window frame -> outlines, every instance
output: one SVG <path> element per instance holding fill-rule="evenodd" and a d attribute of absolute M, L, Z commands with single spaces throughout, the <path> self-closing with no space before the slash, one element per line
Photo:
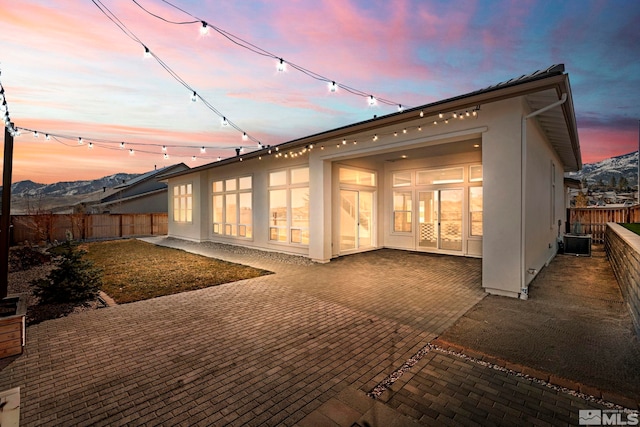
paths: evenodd
<path fill-rule="evenodd" d="M 184 224 L 193 223 L 193 182 L 182 183 L 173 185 L 173 222 Z"/>
<path fill-rule="evenodd" d="M 310 229 L 309 218 L 310 214 L 309 199 L 309 165 L 299 165 L 283 169 L 279 169 L 268 171 L 268 216 L 267 239 L 269 243 L 296 246 L 308 246 Z M 307 201 L 306 202 L 306 219 L 307 227 L 294 225 L 294 216 L 293 195 L 298 190 L 306 190 Z M 284 225 L 276 224 L 272 225 L 272 192 L 279 192 L 284 191 L 284 195 L 286 208 L 284 221 Z M 306 169 L 307 181 L 299 181 L 294 179 L 296 172 L 302 169 Z M 284 182 L 279 181 L 276 185 L 272 185 L 273 177 L 284 172 L 285 176 Z M 282 219 L 276 217 L 276 221 L 281 221 Z M 297 234 L 298 238 L 294 238 Z"/>
<path fill-rule="evenodd" d="M 233 177 L 216 179 L 212 181 L 210 185 L 211 193 L 212 212 L 211 221 L 211 232 L 213 235 L 246 240 L 253 240 L 253 175 L 242 175 Z M 241 205 L 241 194 L 249 194 L 251 212 L 250 219 L 250 223 L 242 222 Z M 234 214 L 235 218 L 226 218 L 230 215 L 228 199 L 235 199 L 234 210 Z M 216 214 L 216 199 L 221 200 L 220 207 L 220 219 Z M 250 179 L 248 187 L 242 185 L 243 180 L 246 184 L 246 178 Z M 244 230 L 243 234 L 240 230 Z"/>

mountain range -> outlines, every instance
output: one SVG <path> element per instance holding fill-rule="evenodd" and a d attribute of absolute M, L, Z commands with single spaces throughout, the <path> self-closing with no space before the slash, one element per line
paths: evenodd
<path fill-rule="evenodd" d="M 621 177 L 626 177 L 630 187 L 636 186 L 638 182 L 638 151 L 605 159 L 599 162 L 588 164 L 584 164 L 582 170 L 576 173 L 569 174 L 570 178 L 575 178 L 580 180 L 585 179 L 588 185 L 594 185 L 600 182 L 606 184 L 610 183 L 612 176 L 618 183 Z"/>

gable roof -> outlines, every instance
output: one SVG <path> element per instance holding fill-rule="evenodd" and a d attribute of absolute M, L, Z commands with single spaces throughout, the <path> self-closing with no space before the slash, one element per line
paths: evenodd
<path fill-rule="evenodd" d="M 549 110 L 535 117 L 563 162 L 566 171 L 576 171 L 582 169 L 582 163 L 575 114 L 568 75 L 563 64 L 555 64 L 547 68 L 527 74 L 465 94 L 397 112 L 329 130 L 254 151 L 250 153 L 239 155 L 176 173 L 164 175 L 163 179 L 184 175 L 266 155 L 277 146 L 281 150 L 295 149 L 329 139 L 336 139 L 386 126 L 396 125 L 411 120 L 415 120 L 417 114 L 429 116 L 472 108 L 480 105 L 524 95 L 532 110 L 538 110 L 540 104 L 545 106 L 559 100 L 563 94 L 567 94 L 567 100 L 560 107 Z"/>

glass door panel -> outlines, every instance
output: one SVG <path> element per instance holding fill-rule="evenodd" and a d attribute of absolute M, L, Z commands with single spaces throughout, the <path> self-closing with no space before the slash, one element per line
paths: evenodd
<path fill-rule="evenodd" d="M 462 210 L 463 204 L 462 202 L 463 192 L 460 188 L 453 190 L 440 190 L 440 248 L 445 250 L 462 251 Z"/>
<path fill-rule="evenodd" d="M 373 241 L 372 237 L 373 215 L 373 192 L 361 191 L 358 194 L 358 247 L 368 247 L 372 245 Z"/>
<path fill-rule="evenodd" d="M 358 191 L 340 190 L 340 251 L 345 251 L 357 248 L 356 247 L 356 239 L 358 232 L 357 218 L 358 212 L 358 206 L 357 201 Z"/>
<path fill-rule="evenodd" d="M 424 248 L 437 248 L 439 228 L 438 225 L 438 191 L 430 191 L 428 192 L 419 192 L 418 209 L 419 229 L 418 246 Z"/>

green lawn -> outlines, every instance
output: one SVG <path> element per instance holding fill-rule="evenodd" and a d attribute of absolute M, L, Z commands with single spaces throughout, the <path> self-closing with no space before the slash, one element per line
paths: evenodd
<path fill-rule="evenodd" d="M 639 235 L 640 235 L 640 223 L 623 223 L 625 224 L 620 224 L 624 227 Z"/>
<path fill-rule="evenodd" d="M 113 298 L 117 303 L 126 303 L 208 287 L 264 275 L 272 273 L 267 271 L 193 254 L 180 250 L 158 246 L 134 239 L 88 243 L 79 246 L 87 251 L 86 258 L 94 262 L 95 266 L 103 270 L 103 291 Z"/>

